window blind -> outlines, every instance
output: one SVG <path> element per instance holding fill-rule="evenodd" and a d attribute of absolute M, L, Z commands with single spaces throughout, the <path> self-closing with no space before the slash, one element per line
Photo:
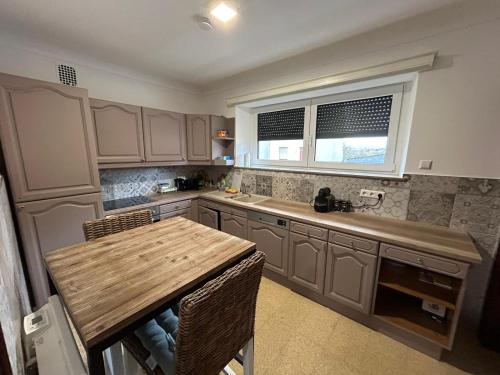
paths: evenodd
<path fill-rule="evenodd" d="M 258 114 L 258 141 L 279 140 L 288 140 L 303 139 L 304 133 L 304 125 L 305 107 L 298 108 L 262 113 Z"/>
<path fill-rule="evenodd" d="M 316 130 L 316 139 L 335 138 L 368 137 L 388 136 L 388 132 L 391 112 L 392 100 L 392 95 L 378 97 L 319 105 L 317 107 Z"/>

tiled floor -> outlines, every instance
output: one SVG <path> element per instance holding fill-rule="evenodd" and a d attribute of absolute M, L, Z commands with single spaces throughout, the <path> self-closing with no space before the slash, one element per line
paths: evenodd
<path fill-rule="evenodd" d="M 387 375 L 398 374 L 411 375 L 500 374 L 500 355 L 474 346 L 469 339 L 459 337 L 456 347 L 452 355 L 445 356 L 447 362 L 439 361 L 433 359 L 309 300 L 263 277 L 259 293 L 256 322 L 255 353 L 255 375 L 304 374 L 354 375 L 365 375 L 374 374 Z M 237 364 L 230 364 L 237 374 L 242 374 L 241 366 Z"/>

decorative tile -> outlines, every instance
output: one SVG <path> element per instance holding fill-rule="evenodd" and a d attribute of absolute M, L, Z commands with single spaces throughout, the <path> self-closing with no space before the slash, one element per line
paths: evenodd
<path fill-rule="evenodd" d="M 310 202 L 313 197 L 314 193 L 314 186 L 313 182 L 308 179 L 289 178 L 278 175 L 273 177 L 272 192 L 273 198 L 284 200 L 288 200 L 302 202 Z"/>
<path fill-rule="evenodd" d="M 499 249 L 500 236 L 491 235 L 487 235 L 482 233 L 473 232 L 469 232 L 470 236 L 474 239 L 477 247 L 484 250 L 484 252 L 488 253 L 492 258 L 494 258 Z"/>
<path fill-rule="evenodd" d="M 252 194 L 256 194 L 256 174 L 244 173 L 242 177 L 241 187 L 240 190 L 245 193 Z"/>
<path fill-rule="evenodd" d="M 493 196 L 500 197 L 500 179 L 490 179 L 468 178 L 459 178 L 458 193 L 463 194 L 468 194 L 486 196 Z"/>
<path fill-rule="evenodd" d="M 435 176 L 423 175 L 412 175 L 410 179 L 410 187 L 412 191 L 418 191 L 432 193 L 443 193 L 456 194 L 458 189 L 459 179 L 458 177 Z"/>
<path fill-rule="evenodd" d="M 410 194 L 410 198 L 408 206 L 408 211 L 407 220 L 421 222 L 448 227 L 449 226 L 453 207 L 455 195 L 453 194 L 441 193 L 430 190 L 431 191 L 417 191 L 411 190 Z"/>
<path fill-rule="evenodd" d="M 363 209 L 366 213 L 384 217 L 388 217 L 397 219 L 401 220 L 405 220 L 407 215 L 410 190 L 409 189 L 393 188 L 383 188 L 377 187 L 381 190 L 385 192 L 385 196 L 383 201 L 381 205 L 377 208 L 373 208 Z M 378 188 L 373 186 L 369 186 L 367 189 L 375 190 Z"/>
<path fill-rule="evenodd" d="M 474 195 L 467 195 L 457 194 L 455 200 L 450 225 L 451 228 L 465 232 L 473 232 L 492 235 L 497 235 L 500 223 L 500 198 L 492 197 L 485 197 Z"/>
<path fill-rule="evenodd" d="M 272 196 L 272 190 L 273 180 L 272 176 L 266 175 L 256 175 L 256 194 L 261 195 L 268 196 Z"/>

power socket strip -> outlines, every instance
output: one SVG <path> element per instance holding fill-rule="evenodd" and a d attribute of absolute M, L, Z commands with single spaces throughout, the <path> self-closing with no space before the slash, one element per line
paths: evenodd
<path fill-rule="evenodd" d="M 381 191 L 370 190 L 366 189 L 361 189 L 360 193 L 360 197 L 366 198 L 379 199 L 380 194 L 381 195 L 381 199 L 384 199 L 385 195 L 385 192 Z"/>

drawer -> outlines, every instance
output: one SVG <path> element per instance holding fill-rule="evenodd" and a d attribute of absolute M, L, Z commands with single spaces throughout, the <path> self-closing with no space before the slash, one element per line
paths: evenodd
<path fill-rule="evenodd" d="M 247 218 L 247 211 L 241 209 L 226 205 L 220 205 L 219 208 L 220 211 L 228 213 L 234 215 Z"/>
<path fill-rule="evenodd" d="M 384 257 L 422 268 L 460 278 L 465 278 L 468 269 L 468 265 L 464 263 L 431 255 L 424 254 L 416 251 L 383 243 L 382 242 L 380 250 L 380 255 Z"/>
<path fill-rule="evenodd" d="M 328 230 L 326 229 L 313 226 L 293 221 L 291 221 L 290 224 L 290 229 L 293 233 L 294 232 L 317 238 L 322 240 L 327 241 L 328 237 Z"/>
<path fill-rule="evenodd" d="M 345 246 L 353 249 L 362 251 L 376 255 L 378 254 L 379 242 L 371 240 L 334 231 L 329 231 L 329 242 Z"/>
<path fill-rule="evenodd" d="M 191 205 L 191 200 L 182 200 L 184 201 L 173 202 L 175 203 L 164 204 L 160 206 L 160 214 L 167 213 L 173 211 L 189 208 Z"/>
<path fill-rule="evenodd" d="M 173 211 L 166 213 L 160 214 L 160 220 L 162 220 L 178 216 L 182 216 L 189 219 L 191 217 L 191 213 L 189 209 L 183 209 L 181 210 Z"/>

